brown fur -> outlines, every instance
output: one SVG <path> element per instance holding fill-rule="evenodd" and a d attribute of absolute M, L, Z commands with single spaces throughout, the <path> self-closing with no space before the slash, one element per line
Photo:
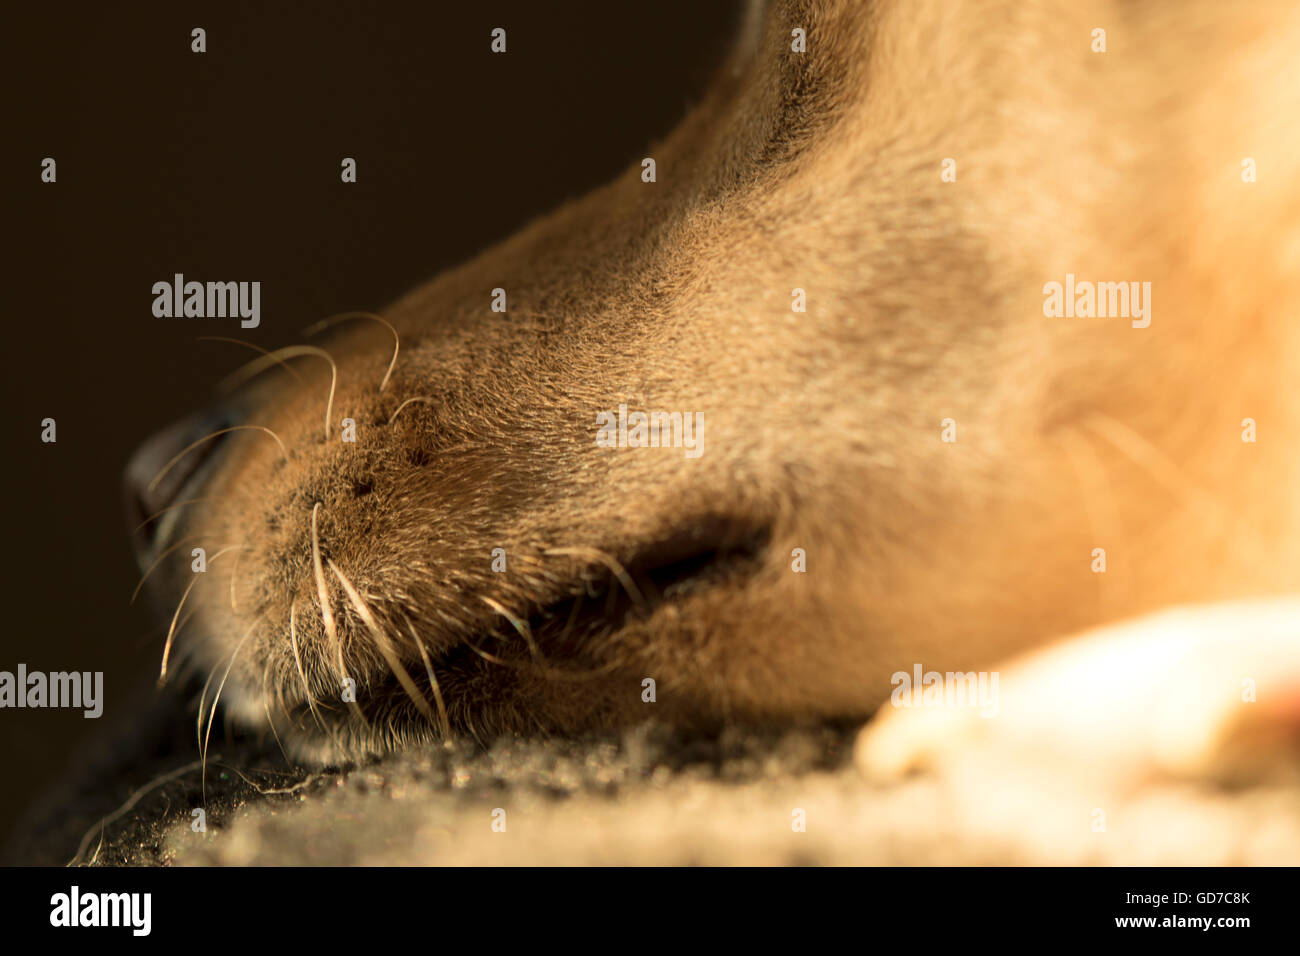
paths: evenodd
<path fill-rule="evenodd" d="M 249 724 L 271 728 L 300 756 L 331 758 L 439 736 L 436 703 L 416 638 L 424 642 L 453 725 L 474 733 L 616 725 L 645 717 L 641 679 L 657 680 L 656 716 L 695 722 L 802 714 L 866 716 L 890 694 L 890 674 L 917 661 L 940 670 L 981 668 L 1050 638 L 1186 601 L 1300 591 L 1295 402 L 1300 296 L 1300 152 L 1287 118 L 1300 115 L 1300 18 L 1293 4 L 776 2 L 681 128 L 653 150 L 658 182 L 642 183 L 639 166 L 385 309 L 402 345 L 390 382 L 380 391 L 393 341 L 381 324 L 357 319 L 318 342 L 339 364 L 328 440 L 321 433 L 330 380 L 325 362 L 301 357 L 244 392 L 240 422 L 270 427 L 289 450 L 250 430 L 226 436 L 209 473 L 180 496 L 210 499 L 175 510 L 141 557 L 147 568 L 164 548 L 186 541 L 152 578 L 173 606 L 189 583 L 189 542 L 224 553 L 187 598 L 176 650 L 224 686 L 222 702 Z M 1143 330 L 1122 319 L 1045 319 L 1042 285 L 1069 272 L 1088 279 L 1151 281 L 1153 321 Z M 618 407 L 705 413 L 704 453 L 595 447 L 595 414 Z M 609 612 L 575 630 L 534 620 L 535 652 L 486 598 L 523 621 L 591 586 L 609 588 Z M 729 557 L 660 601 L 638 570 L 708 545 Z M 556 549 L 596 549 L 641 577 L 642 609 L 591 551 L 555 554 Z M 310 520 L 316 504 L 327 608 L 320 602 Z M 357 679 L 358 709 L 338 702 L 343 675 Z M 1259 183 L 1241 183 L 1242 157 L 1258 160 Z M 790 29 L 807 29 L 808 53 L 790 52 Z M 1089 32 L 1106 27 L 1109 52 L 1090 52 Z M 1092 548 L 1108 549 L 1108 573 L 1090 572 Z M 507 289 L 509 312 L 488 311 L 495 286 Z M 1244 417 L 1259 422 L 1259 443 L 1239 440 Z M 340 442 L 341 419 L 356 419 L 357 443 Z M 791 313 L 792 288 L 807 290 L 807 313 Z M 942 158 L 957 159 L 957 182 L 940 181 Z M 808 573 L 791 573 L 793 548 L 806 549 Z M 944 418 L 957 421 L 957 443 L 939 441 Z M 506 549 L 508 573 L 490 570 L 495 547 Z M 414 700 L 393 673 L 403 668 L 419 692 Z"/>

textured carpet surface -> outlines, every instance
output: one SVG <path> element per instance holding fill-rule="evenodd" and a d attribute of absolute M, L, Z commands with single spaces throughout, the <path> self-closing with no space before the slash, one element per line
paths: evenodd
<path fill-rule="evenodd" d="M 854 728 L 815 726 L 778 730 L 734 729 L 712 738 L 689 737 L 652 723 L 617 736 L 576 740 L 505 738 L 485 748 L 466 742 L 323 772 L 289 770 L 275 748 L 214 739 L 204 779 L 189 722 L 188 750 L 165 732 L 142 744 L 141 730 L 127 730 L 125 750 L 98 747 L 100 761 L 39 806 L 30 825 L 8 849 L 7 863 L 116 865 L 655 864 L 1293 864 L 1300 861 L 1300 786 L 1293 781 L 1235 790 L 1168 780 L 1106 797 L 1107 828 L 1093 826 L 1094 795 L 1026 767 L 955 764 L 886 786 L 867 783 L 852 764 Z M 157 732 L 159 713 L 151 713 L 143 725 Z M 203 808 L 205 829 L 199 832 L 193 810 Z"/>

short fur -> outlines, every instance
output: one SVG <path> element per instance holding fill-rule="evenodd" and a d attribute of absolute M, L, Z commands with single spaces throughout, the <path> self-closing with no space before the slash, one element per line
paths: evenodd
<path fill-rule="evenodd" d="M 919 661 L 938 670 L 989 668 L 1033 644 L 1178 603 L 1300 592 L 1296 379 L 1300 360 L 1300 152 L 1291 118 L 1300 115 L 1300 12 L 1293 3 L 1071 2 L 774 2 L 679 130 L 653 149 L 658 181 L 642 182 L 639 165 L 384 310 L 401 348 L 384 388 L 394 340 L 380 323 L 356 318 L 317 342 L 337 363 L 337 392 L 324 436 L 329 369 L 316 355 L 291 359 L 240 392 L 233 422 L 269 427 L 288 451 L 254 430 L 229 433 L 178 499 L 205 499 L 170 511 L 141 546 L 145 568 L 174 546 L 150 580 L 170 610 L 193 580 L 184 557 L 195 544 L 221 554 L 185 600 L 175 652 L 213 678 L 204 699 L 277 736 L 299 758 L 334 760 L 441 737 L 440 696 L 452 726 L 485 738 L 504 730 L 608 728 L 645 718 L 642 679 L 657 680 L 655 716 L 687 723 L 793 716 L 866 716 L 890 695 L 890 675 Z M 1067 274 L 1152 283 L 1153 321 L 1044 318 L 1042 286 Z M 596 447 L 595 415 L 623 403 L 634 409 L 704 412 L 703 454 Z M 131 482 L 141 489 L 183 443 L 174 435 L 140 455 Z M 699 558 L 665 595 L 654 593 L 655 569 Z M 339 702 L 342 677 L 357 680 L 357 708 Z M 1092 548 L 1108 549 L 1108 573 L 1090 571 Z M 492 288 L 507 289 L 508 312 L 489 311 Z M 1089 32 L 1106 27 L 1108 52 L 1092 53 Z M 1257 160 L 1259 182 L 1241 182 L 1240 160 Z M 1244 417 L 1258 421 L 1258 443 L 1239 440 Z M 356 444 L 340 441 L 341 419 L 357 421 Z M 793 28 L 807 30 L 807 53 L 791 52 Z M 807 313 L 791 312 L 793 288 L 807 291 Z M 940 180 L 943 158 L 956 158 L 957 182 Z M 791 572 L 794 548 L 807 552 L 807 574 Z M 492 571 L 492 549 L 505 549 L 508 571 Z M 939 439 L 946 418 L 956 421 L 957 442 Z"/>

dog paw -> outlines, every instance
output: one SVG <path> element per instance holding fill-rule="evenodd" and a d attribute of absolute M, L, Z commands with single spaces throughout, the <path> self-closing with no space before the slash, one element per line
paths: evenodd
<path fill-rule="evenodd" d="M 1237 787 L 1300 774 L 1300 601 L 1278 599 L 1179 608 L 1094 631 L 1025 655 L 994 672 L 977 676 L 985 694 L 898 694 L 859 735 L 855 756 L 859 768 L 874 781 L 894 781 L 915 772 L 1021 775 L 1083 781 L 1090 790 L 1128 790 L 1153 780 L 1193 780 Z M 942 674 L 934 686 L 943 692 L 955 678 L 962 689 L 971 675 Z"/>

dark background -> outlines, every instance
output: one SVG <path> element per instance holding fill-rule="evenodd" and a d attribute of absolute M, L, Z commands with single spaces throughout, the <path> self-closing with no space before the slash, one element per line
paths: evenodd
<path fill-rule="evenodd" d="M 204 403 L 217 379 L 249 358 L 235 346 L 194 341 L 199 334 L 231 335 L 271 348 L 293 343 L 302 327 L 336 312 L 380 309 L 403 292 L 632 164 L 695 103 L 729 46 L 740 4 L 718 0 L 657 0 L 653 3 L 534 1 L 515 3 L 358 3 L 9 5 L 3 26 L 5 243 L 3 296 L 4 602 L 0 669 L 104 671 L 105 717 L 93 722 L 70 710 L 0 710 L 0 844 L 23 806 L 36 798 L 101 726 L 150 695 L 166 628 L 128 601 L 136 579 L 119 477 L 129 454 L 151 432 Z M 151 285 L 178 272 L 197 279 L 262 281 L 262 327 L 245 331 L 228 320 L 154 318 Z M 500 25 L 509 35 L 506 55 L 490 53 L 490 30 Z M 358 160 L 358 183 L 340 183 L 342 157 Z M 190 53 L 190 30 L 207 29 L 207 53 Z M 40 421 L 57 419 L 58 443 L 40 442 Z M 41 160 L 56 159 L 58 183 L 40 182 Z"/>

